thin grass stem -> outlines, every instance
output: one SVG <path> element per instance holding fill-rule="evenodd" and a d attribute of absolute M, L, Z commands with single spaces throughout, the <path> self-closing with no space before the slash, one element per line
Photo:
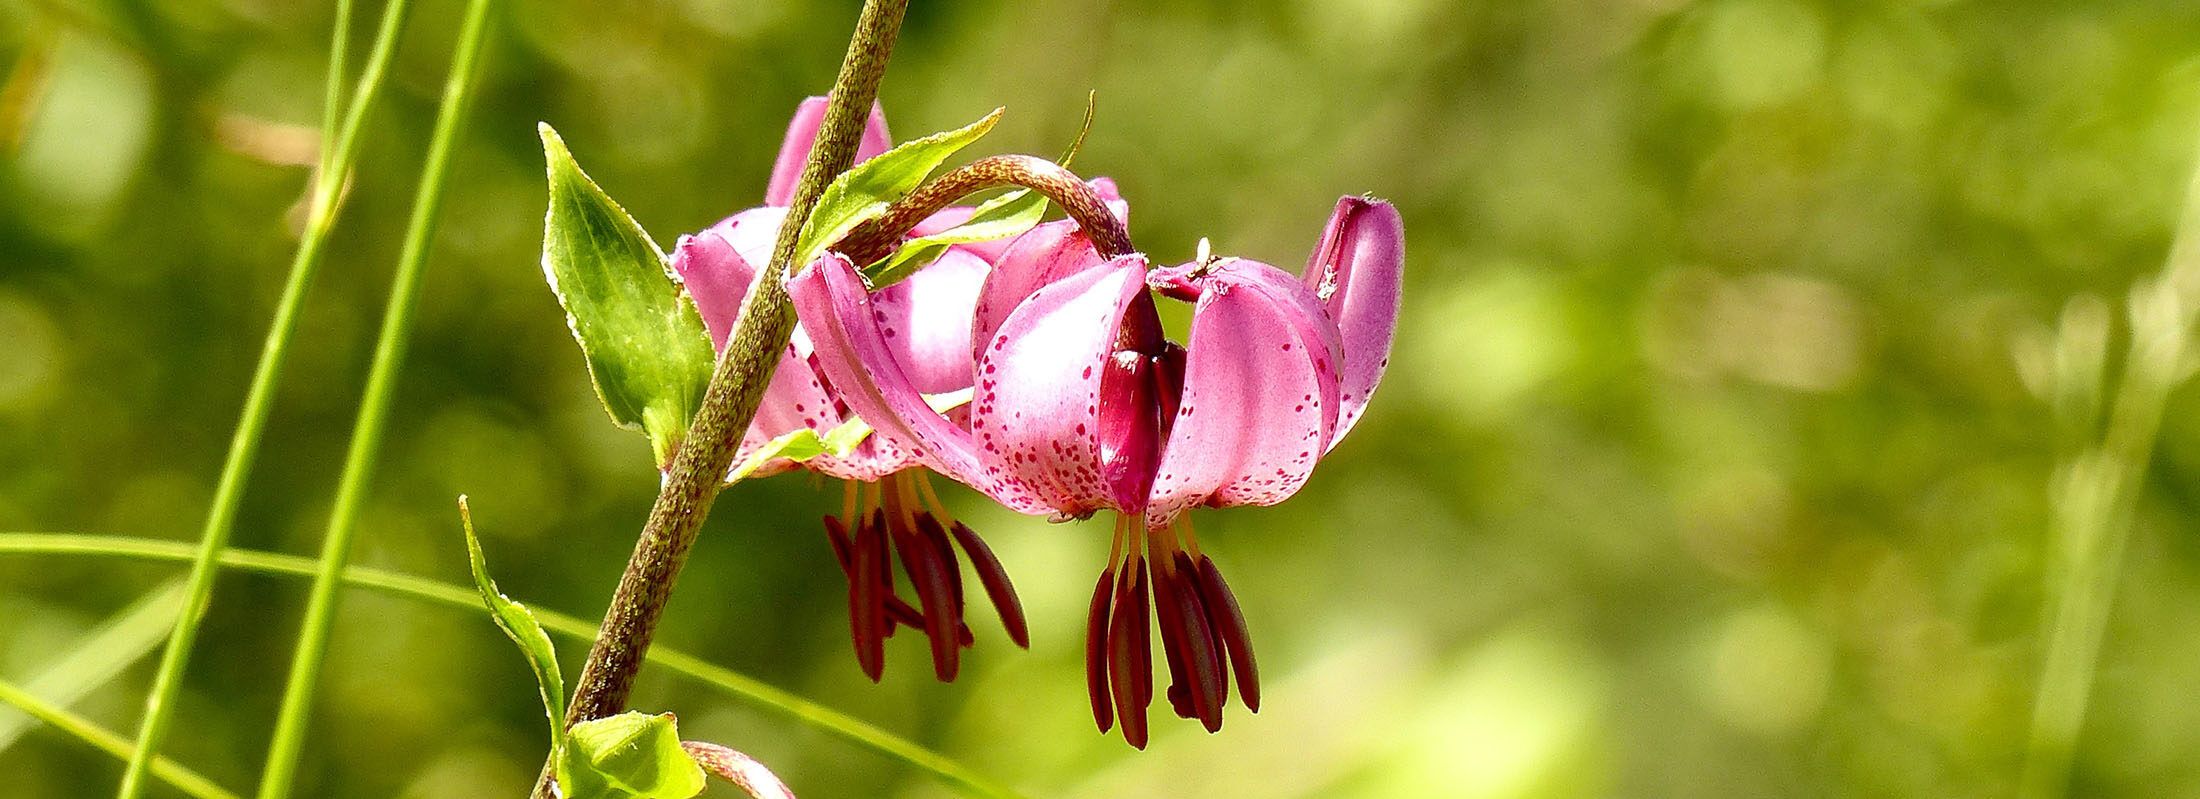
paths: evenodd
<path fill-rule="evenodd" d="M 13 683 L 0 680 L 0 703 L 11 705 L 51 727 L 123 760 L 134 759 L 136 749 L 128 739 L 64 708 L 51 703 Z M 165 757 L 152 759 L 149 771 L 151 776 L 196 799 L 238 799 L 238 795 L 221 787 L 210 779 Z"/>
<path fill-rule="evenodd" d="M 647 661 L 768 709 L 929 774 L 968 795 L 1008 799 L 1019 799 L 1022 795 L 987 778 L 954 759 L 873 725 L 762 681 L 668 646 L 655 646 L 646 655 Z M 62 533 L 0 532 L 0 555 L 84 556 L 167 562 L 193 560 L 195 548 L 186 542 L 134 537 Z M 472 614 L 481 614 L 481 599 L 471 587 L 385 570 L 353 566 L 343 570 L 343 581 L 347 585 L 410 598 Z M 318 563 L 310 558 L 232 548 L 217 553 L 219 567 L 285 577 L 310 577 L 318 572 Z M 576 617 L 528 604 L 546 630 L 577 640 L 593 640 L 597 626 Z"/>
<path fill-rule="evenodd" d="M 388 0 L 373 47 L 324 170 L 316 174 L 306 224 L 240 414 L 200 536 L 200 545 L 188 582 L 185 606 L 169 637 L 147 697 L 134 748 L 117 791 L 117 799 L 135 799 L 141 794 L 153 760 L 173 718 L 174 704 L 202 620 L 211 602 L 218 554 L 227 544 L 297 327 L 304 296 L 322 260 L 329 232 L 335 223 L 341 187 L 356 158 L 364 122 L 380 94 L 410 8 L 410 0 Z"/>
<path fill-rule="evenodd" d="M 340 578 L 350 554 L 363 502 L 374 475 L 394 387 L 405 360 L 424 266 L 435 232 L 452 151 L 470 104 L 491 5 L 490 0 L 471 0 L 457 44 L 390 291 L 373 358 L 334 499 L 319 560 L 258 791 L 260 799 L 285 799 L 292 789 L 340 595 Z"/>

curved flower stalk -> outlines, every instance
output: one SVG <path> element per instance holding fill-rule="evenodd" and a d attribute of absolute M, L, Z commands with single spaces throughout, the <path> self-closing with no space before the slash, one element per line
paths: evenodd
<path fill-rule="evenodd" d="M 1021 606 L 1007 575 L 981 538 L 945 510 L 912 452 L 872 435 L 843 453 L 828 452 L 802 462 L 776 457 L 751 473 L 760 476 L 805 468 L 846 482 L 841 514 L 823 518 L 829 541 L 849 584 L 851 630 L 859 666 L 874 682 L 883 676 L 884 640 L 900 625 L 926 632 L 937 678 L 952 681 L 959 671 L 959 650 L 974 641 L 964 616 L 961 560 L 967 556 L 1013 643 L 1028 648 L 1028 634 Z M 762 206 L 741 211 L 707 230 L 680 238 L 672 258 L 673 268 L 691 295 L 716 348 L 723 351 L 744 299 L 769 256 L 800 170 L 806 161 L 826 105 L 824 97 L 804 100 L 790 125 Z M 1004 244 L 952 246 L 940 259 L 875 297 L 876 322 L 894 341 L 896 357 L 911 366 L 915 390 L 930 395 L 953 394 L 970 388 L 968 319 L 994 256 Z M 810 341 L 797 329 L 736 452 L 735 464 L 743 464 L 780 435 L 807 429 L 827 433 L 854 419 L 830 382 L 817 371 Z M 891 144 L 883 116 L 875 107 L 855 156 L 859 162 L 885 152 Z M 921 603 L 914 607 L 895 594 L 890 564 L 896 554 Z M 970 214 L 967 208 L 945 210 L 921 232 L 942 229 Z"/>
<path fill-rule="evenodd" d="M 1033 229 L 1010 246 L 987 277 L 975 303 L 969 362 L 977 383 L 968 413 L 943 415 L 925 404 L 921 383 L 928 367 L 909 359 L 881 315 L 893 306 L 867 289 L 848 260 L 832 254 L 806 267 L 788 285 L 802 325 L 817 344 L 815 363 L 854 410 L 896 448 L 1018 511 L 1064 520 L 1117 510 L 1113 550 L 1094 592 L 1088 616 L 1087 675 L 1095 721 L 1106 732 L 1119 719 L 1127 742 L 1143 748 L 1153 690 L 1150 630 L 1158 628 L 1171 682 L 1166 694 L 1176 714 L 1219 730 L 1232 676 L 1248 709 L 1259 709 L 1258 673 L 1243 615 L 1213 560 L 1202 552 L 1186 511 L 1195 507 L 1277 504 L 1300 489 L 1320 459 L 1355 425 L 1385 368 L 1398 310 L 1403 253 L 1402 220 L 1387 202 L 1349 196 L 1339 202 L 1302 276 L 1253 260 L 1206 257 L 1182 266 L 1152 270 L 1140 254 L 1095 251 L 1090 240 L 1060 227 Z M 1195 303 L 1186 344 L 1169 342 L 1158 320 L 1157 298 Z"/>

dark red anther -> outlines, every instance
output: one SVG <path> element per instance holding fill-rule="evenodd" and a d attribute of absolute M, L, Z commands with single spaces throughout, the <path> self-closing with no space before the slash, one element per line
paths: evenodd
<path fill-rule="evenodd" d="M 964 524 L 957 522 L 951 528 L 954 538 L 969 559 L 987 596 L 995 608 L 1011 641 L 1021 648 L 1029 649 L 1027 622 L 1020 601 L 1002 564 L 980 537 Z"/>
<path fill-rule="evenodd" d="M 1114 609 L 1112 614 L 1108 663 L 1116 710 L 1126 741 L 1135 748 L 1143 749 L 1148 741 L 1146 712 L 1153 695 L 1147 573 L 1143 555 L 1133 555 L 1123 579 L 1118 580 Z"/>
<path fill-rule="evenodd" d="M 1086 671 L 1088 692 L 1097 727 L 1104 734 L 1113 727 L 1114 719 L 1107 664 L 1110 623 L 1109 615 L 1114 585 L 1115 570 L 1111 564 L 1098 579 L 1088 610 L 1086 638 Z"/>
<path fill-rule="evenodd" d="M 1186 632 L 1179 609 L 1181 602 L 1173 580 L 1158 565 L 1152 571 L 1152 597 L 1156 619 L 1160 630 L 1164 661 L 1170 673 L 1170 684 L 1165 694 L 1179 717 L 1188 719 L 1203 717 L 1186 657 Z"/>
<path fill-rule="evenodd" d="M 920 600 L 936 676 L 940 681 L 953 681 L 959 672 L 959 649 L 956 627 L 958 623 L 951 594 L 952 582 L 948 575 L 949 565 L 941 562 L 939 554 L 921 532 L 896 526 L 893 530 L 894 547 Z"/>
<path fill-rule="evenodd" d="M 1115 565 L 1100 571 L 1100 582 L 1093 586 L 1093 600 L 1085 612 L 1085 690 L 1093 701 L 1093 722 L 1104 734 L 1115 726 L 1115 703 L 1107 686 L 1107 644 L 1109 640 L 1109 603 L 1115 599 Z"/>
<path fill-rule="evenodd" d="M 850 577 L 849 611 L 855 651 L 859 666 L 866 675 L 875 682 L 881 679 L 883 672 L 883 642 L 888 626 L 885 616 L 885 602 L 880 587 L 886 574 L 884 533 L 881 522 L 874 517 L 873 523 L 861 524 L 849 546 L 851 572 Z"/>
<path fill-rule="evenodd" d="M 1239 684 L 1239 695 L 1248 709 L 1257 712 L 1259 708 L 1258 672 L 1243 614 L 1233 594 L 1210 558 L 1202 556 L 1199 563 L 1200 582 L 1203 600 L 1211 623 L 1221 632 L 1232 667 Z"/>
<path fill-rule="evenodd" d="M 951 544 L 945 531 L 937 519 L 930 512 L 918 512 L 916 516 L 918 532 L 934 551 L 944 568 L 950 583 L 954 614 L 958 621 L 964 617 L 965 595 L 958 552 Z"/>
<path fill-rule="evenodd" d="M 1223 650 L 1215 646 L 1200 592 L 1198 571 L 1185 552 L 1176 552 L 1167 570 L 1160 570 L 1156 582 L 1156 598 L 1162 599 L 1161 584 L 1168 584 L 1167 603 L 1157 607 L 1157 613 L 1163 614 L 1165 630 L 1168 616 L 1174 616 L 1179 629 L 1178 635 L 1192 703 L 1203 726 L 1210 732 L 1218 731 L 1222 723 L 1222 711 L 1227 691 L 1222 660 Z"/>
<path fill-rule="evenodd" d="M 1185 552 L 1180 552 L 1175 555 L 1178 565 L 1178 572 L 1185 591 L 1197 604 L 1196 615 L 1199 627 L 1204 630 L 1208 641 L 1208 649 L 1212 654 L 1212 675 L 1216 682 L 1217 708 L 1225 705 L 1230 692 L 1230 673 L 1227 655 L 1227 646 L 1219 625 L 1215 620 L 1215 609 L 1205 600 L 1200 569 Z"/>
<path fill-rule="evenodd" d="M 835 516 L 828 515 L 823 517 L 823 523 L 836 561 L 845 576 L 849 574 L 850 566 L 850 541 L 844 522 Z"/>

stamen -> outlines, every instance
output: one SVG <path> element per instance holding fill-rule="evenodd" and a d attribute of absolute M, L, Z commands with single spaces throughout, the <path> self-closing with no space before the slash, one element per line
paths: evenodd
<path fill-rule="evenodd" d="M 1197 686 L 1205 695 L 1205 713 L 1199 718 L 1210 733 L 1219 731 L 1222 723 L 1222 711 L 1229 693 L 1229 678 L 1226 663 L 1226 645 L 1213 624 L 1200 590 L 1197 568 L 1186 553 L 1180 551 L 1175 554 L 1170 576 L 1183 607 L 1187 640 L 1191 650 L 1188 660 L 1200 678 Z"/>
<path fill-rule="evenodd" d="M 1182 549 L 1187 552 L 1196 560 L 1203 557 L 1192 521 L 1192 514 L 1182 514 L 1171 525 L 1171 529 L 1179 534 L 1182 544 Z"/>
<path fill-rule="evenodd" d="M 880 587 L 887 577 L 885 570 L 885 547 L 882 517 L 874 514 L 871 522 L 860 526 L 850 544 L 850 584 L 849 607 L 854 646 L 859 666 L 866 675 L 875 682 L 881 679 L 883 672 L 883 640 L 886 634 L 883 600 Z"/>
<path fill-rule="evenodd" d="M 1086 640 L 1086 672 L 1088 692 L 1095 720 L 1099 730 L 1104 734 L 1112 728 L 1114 720 L 1107 665 L 1110 602 L 1114 589 L 1115 567 L 1112 560 L 1098 579 L 1088 609 Z"/>
<path fill-rule="evenodd" d="M 959 670 L 959 646 L 956 633 L 956 616 L 948 564 L 942 563 L 939 554 L 915 526 L 888 525 L 900 560 L 920 600 L 936 676 L 942 681 L 953 681 Z M 889 512 L 896 509 L 905 510 L 894 492 L 888 495 Z"/>
<path fill-rule="evenodd" d="M 910 479 L 918 488 L 926 508 L 937 518 L 943 526 L 951 528 L 957 525 L 955 517 L 950 513 L 936 492 L 930 480 L 928 471 L 914 471 Z"/>
<path fill-rule="evenodd" d="M 827 515 L 822 518 L 829 542 L 837 563 L 845 576 L 850 576 L 850 541 L 844 524 L 840 518 Z"/>
<path fill-rule="evenodd" d="M 1143 749 L 1147 742 L 1146 711 L 1151 702 L 1153 690 L 1146 562 L 1143 554 L 1133 554 L 1123 579 L 1118 581 L 1110 635 L 1109 668 L 1116 709 L 1126 741 L 1135 748 Z"/>
<path fill-rule="evenodd" d="M 959 559 L 944 530 L 937 519 L 928 513 L 919 512 L 916 517 L 916 531 L 923 542 L 930 546 L 948 578 L 951 589 L 949 593 L 953 601 L 954 616 L 959 620 L 964 616 L 965 596 Z"/>
<path fill-rule="evenodd" d="M 1173 528 L 1156 530 L 1152 544 L 1155 605 L 1175 683 L 1170 692 L 1186 694 L 1185 707 L 1178 708 L 1180 717 L 1197 718 L 1211 733 L 1220 729 L 1224 696 L 1219 650 L 1213 646 L 1191 564 L 1179 547 Z"/>
<path fill-rule="evenodd" d="M 843 480 L 844 485 L 841 518 L 850 521 L 856 520 L 861 490 L 862 481 L 850 480 Z"/>
<path fill-rule="evenodd" d="M 990 601 L 994 606 L 1011 641 L 1021 648 L 1029 649 L 1027 622 L 1018 597 L 1003 566 L 984 541 L 965 525 L 955 521 L 950 527 L 956 541 L 968 557 Z"/>
<path fill-rule="evenodd" d="M 1257 667 L 1244 617 L 1235 598 L 1211 558 L 1203 556 L 1198 561 L 1202 598 L 1211 623 L 1220 633 L 1226 645 L 1232 668 L 1238 681 L 1240 698 L 1249 710 L 1257 713 L 1260 699 Z"/>

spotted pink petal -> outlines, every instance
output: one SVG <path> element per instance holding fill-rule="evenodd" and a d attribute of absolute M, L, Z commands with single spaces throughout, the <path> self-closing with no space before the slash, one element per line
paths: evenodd
<path fill-rule="evenodd" d="M 947 393 L 972 386 L 971 320 L 979 292 L 991 267 L 975 254 L 952 248 L 936 261 L 904 279 L 875 293 L 872 301 L 885 335 L 895 343 L 900 358 L 919 391 L 930 394 Z"/>
<path fill-rule="evenodd" d="M 767 188 L 765 203 L 770 206 L 788 206 L 812 148 L 827 108 L 827 97 L 815 96 L 806 99 L 799 105 L 790 124 Z M 886 151 L 892 144 L 881 106 L 875 103 L 855 155 L 855 162 L 859 163 Z"/>
<path fill-rule="evenodd" d="M 1344 349 L 1339 421 L 1332 446 L 1356 423 L 1387 366 L 1400 307 L 1403 258 L 1403 231 L 1400 213 L 1388 202 L 1350 195 L 1340 200 L 1301 277 L 1340 328 Z"/>
<path fill-rule="evenodd" d="M 970 429 L 985 457 L 1051 505 L 1057 517 L 1079 517 L 1113 504 L 1102 462 L 1100 396 L 1126 308 L 1143 292 L 1144 259 L 1128 255 L 1044 286 L 1024 300 L 981 347 Z"/>
<path fill-rule="evenodd" d="M 1069 219 L 1041 224 L 1014 239 L 994 265 L 979 294 L 972 321 L 972 344 L 982 346 L 1017 308 L 1039 288 L 1102 264 L 1104 260 L 1097 253 L 1090 239 Z M 972 352 L 973 359 L 983 355 L 979 352 Z"/>
<path fill-rule="evenodd" d="M 867 288 L 852 264 L 837 253 L 829 253 L 804 268 L 787 284 L 799 322 L 815 345 L 815 365 L 835 389 L 850 411 L 874 426 L 874 438 L 913 453 L 922 464 L 981 491 L 1010 509 L 1029 514 L 1048 513 L 1052 507 L 987 461 L 968 429 L 931 408 L 883 331 Z"/>
<path fill-rule="evenodd" d="M 1311 290 L 1295 278 L 1265 263 L 1225 258 L 1211 265 L 1199 279 L 1201 288 L 1188 341 L 1182 399 L 1162 454 L 1147 513 L 1148 525 L 1165 526 L 1184 510 L 1197 505 L 1269 505 L 1282 501 L 1301 488 L 1337 428 L 1339 396 L 1338 357 L 1340 337 Z"/>

